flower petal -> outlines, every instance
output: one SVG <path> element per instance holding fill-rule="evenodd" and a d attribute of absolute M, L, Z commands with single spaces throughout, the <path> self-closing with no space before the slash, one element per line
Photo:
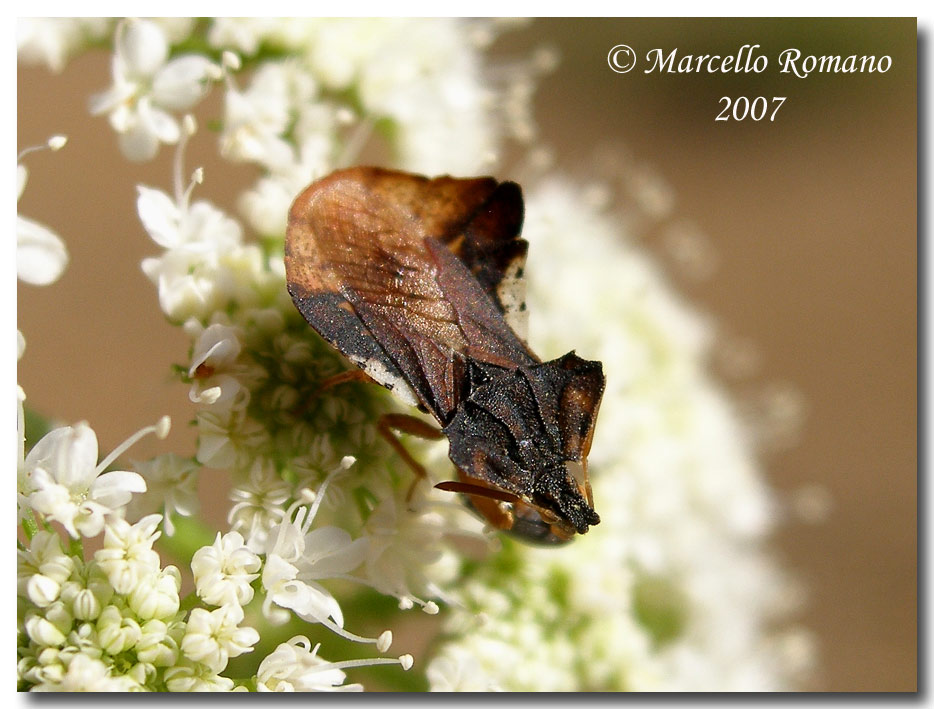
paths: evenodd
<path fill-rule="evenodd" d="M 59 236 L 46 227 L 25 217 L 17 216 L 17 274 L 20 280 L 35 285 L 47 285 L 58 279 L 69 261 L 69 257 L 64 243 Z"/>
<path fill-rule="evenodd" d="M 220 249 L 228 249 L 240 243 L 242 239 L 242 228 L 237 221 L 212 205 L 204 201 L 198 201 L 191 206 L 188 212 L 185 227 L 187 241 L 196 243 L 200 242 L 205 247 L 210 247 Z"/>
<path fill-rule="evenodd" d="M 91 500 L 85 500 L 79 507 L 73 519 L 73 525 L 82 536 L 90 538 L 96 536 L 102 532 L 104 528 L 106 516 L 111 510 L 106 507 Z"/>
<path fill-rule="evenodd" d="M 305 538 L 305 553 L 299 563 L 304 578 L 324 578 L 338 574 L 348 573 L 361 564 L 366 556 L 368 545 L 368 539 L 364 537 L 353 541 L 348 531 L 332 526 L 324 526 L 311 531 Z"/>
<path fill-rule="evenodd" d="M 98 115 L 119 110 L 139 91 L 140 87 L 136 82 L 117 77 L 114 84 L 106 90 L 91 95 L 88 101 L 89 112 L 93 115 Z"/>
<path fill-rule="evenodd" d="M 169 49 L 167 40 L 161 28 L 153 22 L 142 20 L 133 19 L 127 21 L 121 32 L 117 32 L 116 52 L 122 69 L 126 74 L 145 77 L 152 76 L 166 61 Z"/>
<path fill-rule="evenodd" d="M 95 432 L 83 422 L 71 427 L 64 427 L 56 429 L 45 435 L 33 448 L 26 457 L 25 466 L 28 471 L 40 467 L 47 471 L 56 482 L 63 485 L 73 492 L 86 492 L 95 477 L 95 467 L 97 463 L 98 446 Z"/>
<path fill-rule="evenodd" d="M 166 143 L 176 143 L 180 136 L 179 124 L 173 116 L 154 105 L 149 97 L 143 97 L 138 104 L 138 114 L 141 124 L 159 140 Z"/>
<path fill-rule="evenodd" d="M 111 509 L 115 509 L 127 504 L 131 498 L 132 494 L 145 492 L 147 488 L 144 478 L 137 473 L 126 471 L 112 471 L 101 475 L 94 480 L 90 487 L 90 498 L 102 505 Z"/>
<path fill-rule="evenodd" d="M 122 152 L 128 159 L 141 162 L 149 160 L 156 156 L 159 145 L 158 139 L 138 122 L 133 126 L 119 135 L 119 144 Z"/>
<path fill-rule="evenodd" d="M 338 603 L 332 595 L 316 584 L 307 584 L 294 581 L 286 584 L 272 594 L 273 601 L 278 605 L 293 610 L 300 618 L 312 622 L 320 622 L 330 617 L 339 627 L 343 627 L 343 619 L 341 610 Z"/>
<path fill-rule="evenodd" d="M 153 241 L 166 248 L 173 248 L 178 246 L 180 240 L 179 225 L 180 213 L 173 200 L 165 193 L 156 189 L 138 185 L 137 209 L 141 222 Z"/>
<path fill-rule="evenodd" d="M 18 164 L 17 167 L 17 201 L 21 198 L 28 178 L 28 170 L 24 165 Z"/>
<path fill-rule="evenodd" d="M 207 93 L 211 74 L 216 73 L 219 68 L 204 56 L 190 55 L 174 59 L 157 72 L 152 85 L 152 98 L 155 103 L 167 109 L 178 111 L 191 107 Z"/>

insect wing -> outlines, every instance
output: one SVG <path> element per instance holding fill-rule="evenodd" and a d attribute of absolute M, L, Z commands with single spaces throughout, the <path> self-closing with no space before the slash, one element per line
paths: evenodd
<path fill-rule="evenodd" d="M 529 243 L 519 237 L 524 217 L 524 209 L 521 190 L 515 183 L 506 182 L 498 185 L 460 234 L 442 237 L 443 241 L 467 267 L 481 285 L 493 299 L 509 326 L 523 341 L 527 340 L 528 317 L 525 305 L 525 291 L 524 268 Z"/>
<path fill-rule="evenodd" d="M 297 198 L 290 212 L 285 259 L 288 288 L 299 310 L 314 328 L 373 378 L 410 400 L 422 403 L 444 422 L 456 406 L 464 355 L 502 364 L 523 364 L 537 361 L 503 319 L 503 307 L 492 293 L 502 280 L 498 266 L 483 263 L 482 252 L 497 254 L 506 269 L 524 246 L 490 249 L 489 244 L 518 243 L 512 233 L 521 220 L 521 195 L 508 189 L 500 193 L 493 178 L 459 180 L 447 177 L 432 179 L 373 168 L 356 168 L 335 173 L 311 186 Z M 510 223 L 489 235 L 496 214 L 505 214 L 518 195 L 520 216 L 512 207 Z M 488 280 L 486 287 L 471 270 L 471 265 Z M 458 259 L 457 251 L 469 256 L 467 263 Z M 508 249 L 514 249 L 513 259 L 506 258 Z M 501 195 L 488 207 L 491 195 Z"/>

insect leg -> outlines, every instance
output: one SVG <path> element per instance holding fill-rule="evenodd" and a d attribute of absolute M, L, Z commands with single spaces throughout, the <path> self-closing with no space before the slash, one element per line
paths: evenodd
<path fill-rule="evenodd" d="M 302 403 L 292 412 L 295 417 L 301 419 L 306 415 L 310 408 L 313 401 L 325 391 L 335 386 L 348 382 L 357 381 L 375 383 L 372 379 L 361 370 L 357 369 L 350 369 L 325 378 L 319 382 L 317 387 L 306 400 Z"/>
<path fill-rule="evenodd" d="M 359 369 L 354 368 L 349 370 L 344 371 L 326 378 L 319 383 L 317 389 L 317 393 L 319 393 L 343 383 L 352 381 L 367 382 L 374 382 L 366 373 Z"/>
<path fill-rule="evenodd" d="M 435 488 L 467 495 L 471 504 L 488 523 L 498 530 L 510 530 L 514 526 L 515 518 L 512 509 L 501 506 L 499 502 L 508 502 L 514 505 L 519 502 L 520 498 L 513 494 L 478 483 L 463 481 L 446 481 L 436 484 Z M 471 480 L 462 474 L 462 479 Z"/>
<path fill-rule="evenodd" d="M 438 440 L 444 437 L 440 429 L 418 418 L 406 414 L 390 413 L 380 417 L 377 424 L 377 429 L 379 433 L 413 471 L 416 475 L 406 495 L 406 502 L 410 500 L 416 486 L 419 481 L 427 477 L 427 473 L 424 467 L 414 459 L 393 431 L 406 433 L 430 440 Z"/>
<path fill-rule="evenodd" d="M 483 485 L 456 481 L 445 481 L 434 485 L 437 489 L 471 495 L 485 497 L 490 499 L 514 503 L 518 502 L 520 499 L 517 495 Z"/>

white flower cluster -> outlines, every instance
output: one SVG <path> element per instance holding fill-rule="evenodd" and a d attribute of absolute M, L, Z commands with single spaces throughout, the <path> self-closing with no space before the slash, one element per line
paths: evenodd
<path fill-rule="evenodd" d="M 233 689 L 233 681 L 220 675 L 230 658 L 250 651 L 259 638 L 256 629 L 241 626 L 244 614 L 239 605 L 226 604 L 214 611 L 197 608 L 187 614 L 180 610 L 181 573 L 174 566 L 160 567 L 160 557 L 151 547 L 159 535 L 160 515 L 148 515 L 134 525 L 116 516 L 106 525 L 102 547 L 86 562 L 74 549 L 66 551 L 55 531 L 37 531 L 27 549 L 20 551 L 18 569 L 21 624 L 18 671 L 19 681 L 35 691 L 132 691 L 162 689 L 177 691 Z"/>
<path fill-rule="evenodd" d="M 230 659 L 252 651 L 260 636 L 255 628 L 244 625 L 244 607 L 254 598 L 252 583 L 262 573 L 267 602 L 294 609 L 321 608 L 321 615 L 305 619 L 323 623 L 353 640 L 376 643 L 381 652 L 388 650 L 392 638 L 389 630 L 373 641 L 343 631 L 340 608 L 331 595 L 311 579 L 338 575 L 359 565 L 365 540 L 350 541 L 345 531 L 326 526 L 307 534 L 316 557 L 304 556 L 305 541 L 290 524 L 281 524 L 265 560 L 248 548 L 239 532 L 218 533 L 215 542 L 196 551 L 190 564 L 198 598 L 207 606 L 180 610 L 181 572 L 174 566 L 163 567 L 154 546 L 163 516 L 151 513 L 132 525 L 122 517 L 132 494 L 147 490 L 143 478 L 136 472 L 102 472 L 124 449 L 150 430 L 163 438 L 168 431 L 167 419 L 136 434 L 98 465 L 96 435 L 86 424 L 55 429 L 39 440 L 20 463 L 18 500 L 29 542 L 18 551 L 19 649 L 18 676 L 20 684 L 36 691 L 125 691 L 163 689 L 174 691 L 233 690 L 234 680 L 222 674 Z M 411 668 L 411 656 L 329 663 L 317 656 L 317 649 L 302 653 L 294 637 L 265 659 L 253 680 L 260 689 L 358 689 L 359 685 L 345 685 L 342 667 L 392 663 Z M 96 536 L 104 531 L 102 547 L 85 562 L 81 539 Z M 75 540 L 67 549 L 54 529 L 38 529 L 36 522 L 58 522 Z M 285 671 L 280 661 L 284 652 L 294 657 Z M 24 440 L 21 404 L 19 440 Z M 314 516 L 314 505 L 304 532 Z"/>
<path fill-rule="evenodd" d="M 432 689 L 617 689 L 786 688 L 793 673 L 782 639 L 765 632 L 788 584 L 760 549 L 772 518 L 769 498 L 727 399 L 710 381 L 704 366 L 710 328 L 677 301 L 649 261 L 564 182 L 543 183 L 527 192 L 533 345 L 543 356 L 559 355 L 570 346 L 604 363 L 609 384 L 591 457 L 595 496 L 603 523 L 564 549 L 531 550 L 508 540 L 481 561 L 465 562 L 458 539 L 490 540 L 467 509 L 424 484 L 411 487 L 411 473 L 378 434 L 376 420 L 397 405 L 382 388 L 349 383 L 321 388 L 345 364 L 298 315 L 285 288 L 283 240 L 289 203 L 312 180 L 364 158 L 428 174 L 490 172 L 503 137 L 531 140 L 530 104 L 536 76 L 554 63 L 546 52 L 519 66 L 498 86 L 482 80 L 479 49 L 498 32 L 498 23 L 454 20 L 276 19 L 137 20 L 29 20 L 18 25 L 19 57 L 60 70 L 73 53 L 108 36 L 113 46 L 112 85 L 92 99 L 92 112 L 106 114 L 128 159 L 149 159 L 167 144 L 176 146 L 171 190 L 139 185 L 136 205 L 143 228 L 161 252 L 142 263 L 167 318 L 192 339 L 187 363 L 179 368 L 196 411 L 197 451 L 132 463 L 135 471 L 108 471 L 129 444 L 150 430 L 164 436 L 166 423 L 144 430 L 99 463 L 95 433 L 85 424 L 58 429 L 20 453 L 18 501 L 26 537 L 20 553 L 20 685 L 33 690 L 362 690 L 343 670 L 381 663 L 412 667 L 412 656 L 328 662 L 320 657 L 316 633 L 390 649 L 391 631 L 365 638 L 343 600 L 391 596 L 403 610 L 417 605 L 431 615 L 448 605 L 444 638 L 426 672 Z M 223 92 L 217 147 L 221 158 L 255 165 L 259 177 L 238 199 L 239 215 L 193 196 L 205 172 L 185 173 L 186 146 L 199 134 L 192 114 L 209 91 Z M 21 218 L 18 233 L 24 281 L 51 283 L 68 261 L 59 237 Z M 202 467 L 225 470 L 232 478 L 227 530 L 206 533 L 189 519 L 197 510 L 196 481 Z M 189 536 L 193 593 L 179 598 L 181 572 L 163 563 L 151 544 L 161 535 Z M 440 480 L 451 474 L 443 446 L 406 441 Z M 257 651 L 247 676 L 230 677 L 229 660 Z M 265 630 L 287 622 L 290 640 L 264 647 Z M 103 548 L 84 560 L 81 541 L 103 532 Z"/>

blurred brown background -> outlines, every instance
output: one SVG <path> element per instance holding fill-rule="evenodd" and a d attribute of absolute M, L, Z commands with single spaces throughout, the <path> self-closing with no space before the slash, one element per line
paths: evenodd
<path fill-rule="evenodd" d="M 493 48 L 497 56 L 514 57 L 544 44 L 558 49 L 563 63 L 542 82 L 535 107 L 541 136 L 554 147 L 559 163 L 581 176 L 591 175 L 595 152 L 625 148 L 632 163 L 650 167 L 675 194 L 674 220 L 689 220 L 702 234 L 702 264 L 716 263 L 713 274 L 700 280 L 674 258 L 659 224 L 640 235 L 687 298 L 712 315 L 726 339 L 753 344 L 759 366 L 752 376 L 725 376 L 741 398 L 773 383 L 789 383 L 804 397 L 806 417 L 795 445 L 765 457 L 770 482 L 789 501 L 802 485 L 818 485 L 833 501 L 823 522 L 809 524 L 793 519 L 777 534 L 776 551 L 802 579 L 810 599 L 801 619 L 818 635 L 821 668 L 811 688 L 841 691 L 915 690 L 917 683 L 916 567 L 917 419 L 916 26 L 914 20 L 597 20 L 543 20 L 505 36 Z M 167 187 L 171 173 L 171 149 L 144 165 L 126 164 L 104 119 L 87 116 L 86 97 L 109 84 L 108 57 L 96 52 L 76 59 L 59 77 L 34 67 L 18 70 L 18 150 L 64 132 L 71 139 L 64 151 L 29 156 L 30 179 L 18 211 L 51 226 L 65 238 L 73 260 L 60 282 L 48 288 L 19 287 L 18 322 L 28 344 L 17 374 L 32 407 L 68 422 L 85 419 L 97 430 L 103 452 L 166 412 L 172 415 L 174 449 L 192 450 L 186 387 L 173 381 L 167 364 L 185 362 L 188 341 L 180 330 L 165 325 L 152 287 L 139 269 L 139 259 L 156 253 L 135 217 L 135 183 Z M 657 47 L 682 54 L 734 54 L 742 44 L 759 44 L 771 62 L 764 74 L 643 74 L 645 51 Z M 778 52 L 796 46 L 805 54 L 889 54 L 893 67 L 885 74 L 813 75 L 805 80 L 777 72 Z M 210 134 L 202 129 L 188 152 L 188 169 L 204 164 L 208 178 L 198 194 L 226 205 L 251 176 L 247 169 L 217 168 Z M 774 122 L 714 122 L 724 96 L 788 96 Z M 607 51 L 621 42 L 634 47 L 642 63 L 627 75 L 614 74 L 607 65 Z M 220 111 L 216 94 L 198 112 L 202 126 Z M 144 440 L 133 452 L 142 458 L 166 445 Z"/>

